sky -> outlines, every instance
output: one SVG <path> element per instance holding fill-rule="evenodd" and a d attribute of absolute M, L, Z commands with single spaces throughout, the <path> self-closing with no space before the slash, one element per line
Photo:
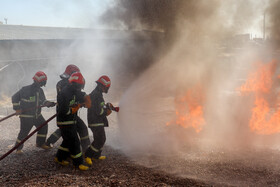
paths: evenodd
<path fill-rule="evenodd" d="M 104 28 L 104 25 L 98 24 L 98 17 L 106 10 L 108 6 L 113 6 L 114 0 L 0 0 L 0 21 L 6 24 L 5 18 L 7 18 L 7 24 L 15 25 L 38 26 L 63 27 L 94 28 Z M 250 27 L 240 31 L 246 33 L 250 33 L 254 36 L 262 37 L 262 12 L 257 16 L 255 17 L 256 21 L 254 22 L 250 22 Z M 256 0 L 257 3 L 266 2 L 263 0 Z"/>
<path fill-rule="evenodd" d="M 111 0 L 0 0 L 0 21 L 6 24 L 5 19 L 7 17 L 7 24 L 16 25 L 41 26 L 64 27 L 98 27 L 97 18 L 105 10 L 108 5 L 112 4 Z"/>

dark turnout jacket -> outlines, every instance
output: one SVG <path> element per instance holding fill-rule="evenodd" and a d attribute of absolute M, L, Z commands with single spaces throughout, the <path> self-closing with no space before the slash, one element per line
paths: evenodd
<path fill-rule="evenodd" d="M 65 86 L 70 85 L 68 79 L 64 78 L 63 78 L 57 83 L 56 87 L 57 91 L 57 95 Z"/>
<path fill-rule="evenodd" d="M 41 88 L 35 83 L 32 84 L 24 87 L 23 87 L 17 92 L 12 96 L 12 102 L 14 111 L 15 110 L 22 110 L 22 112 L 20 115 L 20 117 L 34 117 L 36 118 L 41 115 L 41 107 L 46 102 L 46 98 L 42 88 Z"/>
<path fill-rule="evenodd" d="M 57 126 L 62 127 L 66 125 L 76 124 L 76 120 L 77 114 L 78 113 L 72 114 L 71 106 L 75 105 L 76 104 L 83 103 L 84 101 L 84 99 L 85 93 L 77 90 L 75 89 L 69 84 L 61 90 L 57 96 Z"/>
<path fill-rule="evenodd" d="M 88 119 L 88 126 L 91 127 L 103 126 L 108 127 L 108 122 L 106 114 L 107 114 L 105 103 L 102 92 L 101 88 L 98 86 L 89 94 L 91 99 L 91 108 L 88 109 L 87 117 Z"/>

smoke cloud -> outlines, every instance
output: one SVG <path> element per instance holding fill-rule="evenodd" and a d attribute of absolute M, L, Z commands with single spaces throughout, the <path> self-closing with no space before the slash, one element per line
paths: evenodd
<path fill-rule="evenodd" d="M 178 33 L 182 25 L 195 23 L 202 22 L 206 21 L 208 16 L 213 16 L 214 12 L 219 5 L 218 1 L 200 3 L 194 0 L 186 2 L 181 0 L 174 0 L 176 1 L 168 0 L 167 1 L 153 0 L 155 1 L 147 0 L 140 1 L 134 0 L 131 1 L 123 0 L 121 1 L 115 1 L 115 6 L 111 9 L 104 13 L 102 18 L 105 22 L 110 24 L 115 27 L 128 29 L 129 30 L 135 29 L 142 30 L 160 31 L 164 31 L 165 35 L 165 46 L 169 48 L 173 42 L 175 42 L 178 38 Z M 199 25 L 198 27 L 194 27 L 192 28 L 199 32 L 195 34 L 199 35 L 210 31 L 199 29 Z M 211 28 L 212 23 L 209 23 L 209 28 Z M 193 29 L 192 34 L 196 33 Z"/>
<path fill-rule="evenodd" d="M 269 1 L 271 2 L 268 8 L 267 7 L 266 15 L 268 16 L 269 24 L 270 37 L 272 42 L 273 43 L 279 48 L 280 39 L 279 36 L 279 22 L 280 14 L 278 10 L 279 10 L 280 5 L 280 1 L 278 0 L 272 0 L 274 1 Z"/>
<path fill-rule="evenodd" d="M 101 19 L 113 27 L 140 30 L 162 31 L 165 36 L 162 48 L 163 52 L 157 54 L 149 68 L 144 70 L 125 92 L 122 97 L 120 103 L 119 124 L 125 149 L 131 154 L 136 153 L 163 153 L 182 151 L 177 147 L 196 145 L 210 149 L 232 146 L 239 147 L 254 146 L 261 138 L 256 136 L 248 127 L 253 102 L 252 98 L 242 97 L 237 90 L 247 78 L 249 72 L 254 71 L 255 62 L 268 62 L 273 58 L 268 51 L 254 43 L 238 41 L 234 36 L 246 32 L 250 29 L 248 25 L 257 25 L 258 29 L 263 22 L 258 17 L 262 17 L 266 6 L 265 1 L 175 1 L 151 1 L 147 0 L 139 1 L 124 0 L 115 2 L 115 6 L 107 11 Z M 184 128 L 175 124 L 174 120 L 176 112 L 176 99 L 185 96 L 187 92 L 196 87 L 202 87 L 202 99 L 199 103 L 203 108 L 203 115 L 206 123 L 202 125 L 202 129 L 198 134 L 193 127 Z M 194 93 L 199 92 L 195 89 Z"/>

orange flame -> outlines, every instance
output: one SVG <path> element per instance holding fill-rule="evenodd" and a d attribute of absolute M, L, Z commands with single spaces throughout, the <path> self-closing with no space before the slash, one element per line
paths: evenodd
<path fill-rule="evenodd" d="M 259 64 L 258 66 L 259 66 L 256 72 L 250 74 L 248 79 L 245 84 L 241 86 L 239 90 L 243 93 L 255 92 L 256 93 L 258 92 L 267 93 L 270 91 L 272 84 L 272 76 L 275 70 L 276 62 L 272 61 L 274 62 L 267 64 L 263 65 Z"/>
<path fill-rule="evenodd" d="M 267 101 L 264 98 L 260 97 L 257 96 L 255 102 L 255 106 L 252 110 L 252 117 L 250 121 L 250 129 L 255 132 L 259 134 L 264 134 L 269 135 L 267 134 L 272 134 L 280 132 L 280 109 L 279 109 L 276 111 L 271 110 L 269 106 Z"/>
<path fill-rule="evenodd" d="M 256 72 L 251 74 L 245 84 L 241 86 L 239 90 L 243 93 L 255 93 L 255 99 L 254 106 L 252 110 L 252 114 L 249 125 L 251 130 L 259 134 L 266 134 L 266 135 L 270 134 L 279 133 L 280 131 L 280 108 L 272 109 L 269 105 L 268 101 L 265 99 L 270 94 L 273 83 L 273 76 L 275 72 L 276 66 L 276 61 L 271 61 L 273 62 L 263 65 L 259 66 Z"/>
<path fill-rule="evenodd" d="M 203 93 L 201 88 L 198 86 L 192 89 L 187 91 L 187 93 L 183 96 L 176 98 L 175 99 L 176 116 L 176 120 L 167 123 L 167 125 L 176 124 L 181 126 L 185 128 L 189 128 L 190 127 L 194 128 L 197 133 L 201 131 L 203 126 L 205 122 L 203 115 L 203 108 L 202 104 L 201 104 L 204 99 Z"/>

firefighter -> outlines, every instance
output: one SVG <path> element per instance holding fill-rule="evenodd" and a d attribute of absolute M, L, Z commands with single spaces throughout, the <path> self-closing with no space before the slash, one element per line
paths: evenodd
<path fill-rule="evenodd" d="M 108 93 L 109 87 L 110 89 L 111 82 L 109 77 L 105 75 L 103 75 L 96 81 L 97 85 L 95 89 L 89 94 L 91 99 L 91 106 L 88 110 L 87 114 L 88 122 L 88 126 L 91 130 L 92 131 L 94 140 L 90 146 L 85 153 L 85 160 L 87 164 L 92 165 L 92 159 L 97 159 L 101 160 L 106 159 L 106 156 L 101 156 L 102 149 L 105 143 L 106 139 L 105 131 L 104 127 L 108 127 L 108 122 L 107 117 L 112 113 L 111 108 L 114 106 L 110 103 L 105 104 L 104 98 L 103 97 L 103 93 Z"/>
<path fill-rule="evenodd" d="M 76 119 L 77 121 L 77 129 L 80 139 L 83 152 L 86 150 L 90 143 L 87 126 L 79 116 L 78 115 Z M 67 84 L 68 86 L 69 82 L 68 80 L 71 75 L 72 74 L 76 72 L 80 72 L 79 68 L 76 66 L 72 64 L 71 64 L 67 66 L 64 73 L 60 75 L 61 80 L 58 82 L 56 86 L 57 90 L 57 95 Z M 49 138 L 48 137 L 46 145 L 52 147 L 55 142 L 57 142 L 61 135 L 60 129 L 59 128 L 54 132 L 53 132 Z"/>
<path fill-rule="evenodd" d="M 77 119 L 77 112 L 81 106 L 81 103 L 85 103 L 85 93 L 81 91 L 83 89 L 85 82 L 81 72 L 77 72 L 72 74 L 68 80 L 70 84 L 64 87 L 59 93 L 57 97 L 57 125 L 60 129 L 61 135 L 63 139 L 62 143 L 59 147 L 55 159 L 56 162 L 62 165 L 67 165 L 70 163 L 66 160 L 70 155 L 73 161 L 73 165 L 81 170 L 89 170 L 88 166 L 84 165 L 83 157 L 80 146 L 80 140 L 77 133 L 77 125 L 76 127 Z"/>
<path fill-rule="evenodd" d="M 47 101 L 44 94 L 43 90 L 41 87 L 46 85 L 47 77 L 45 73 L 39 70 L 33 77 L 33 84 L 26 86 L 22 88 L 12 96 L 12 100 L 13 108 L 20 117 L 20 131 L 16 140 L 16 144 L 20 143 L 29 133 L 33 126 L 33 125 L 37 127 L 45 122 L 45 120 L 41 113 L 41 107 L 43 106 L 52 107 L 56 105 L 54 102 Z M 48 126 L 46 125 L 38 131 L 36 141 L 36 146 L 45 149 L 51 148 L 45 144 L 46 137 L 48 129 Z M 17 148 L 16 154 L 22 153 L 23 144 Z"/>

